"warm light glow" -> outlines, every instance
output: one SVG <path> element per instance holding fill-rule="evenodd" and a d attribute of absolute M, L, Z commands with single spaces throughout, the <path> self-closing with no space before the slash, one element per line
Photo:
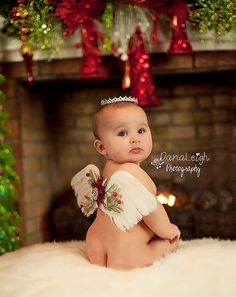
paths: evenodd
<path fill-rule="evenodd" d="M 162 194 L 159 194 L 157 197 L 158 201 L 162 204 L 167 204 L 167 197 Z"/>
<path fill-rule="evenodd" d="M 176 197 L 173 195 L 169 195 L 168 198 L 168 205 L 172 207 L 173 205 L 174 207 Z"/>
<path fill-rule="evenodd" d="M 129 88 L 131 84 L 130 75 L 130 67 L 129 60 L 127 60 L 125 64 L 125 72 L 124 76 L 122 80 L 122 88 L 124 89 Z"/>
<path fill-rule="evenodd" d="M 124 90 L 125 88 L 129 88 L 131 84 L 131 81 L 129 76 L 126 76 L 124 82 L 124 87 L 123 85 Z"/>
<path fill-rule="evenodd" d="M 171 207 L 174 206 L 176 198 L 174 195 L 170 195 L 166 196 L 163 194 L 159 194 L 157 197 L 158 201 L 162 204 L 166 204 Z"/>
<path fill-rule="evenodd" d="M 172 25 L 174 28 L 177 27 L 178 23 L 178 19 L 176 15 L 174 15 L 172 21 Z"/>

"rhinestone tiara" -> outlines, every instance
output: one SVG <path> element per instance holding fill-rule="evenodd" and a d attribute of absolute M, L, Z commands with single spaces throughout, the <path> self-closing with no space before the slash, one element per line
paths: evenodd
<path fill-rule="evenodd" d="M 101 100 L 100 105 L 101 103 L 101 107 L 102 106 L 114 103 L 121 102 L 129 102 L 133 103 L 138 104 L 138 99 L 134 97 L 128 96 L 129 97 L 125 96 L 119 96 L 121 97 L 117 97 L 105 99 Z"/>

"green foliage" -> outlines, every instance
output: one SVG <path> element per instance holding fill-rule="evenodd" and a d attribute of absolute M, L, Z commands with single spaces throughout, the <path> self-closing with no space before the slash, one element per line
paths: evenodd
<path fill-rule="evenodd" d="M 5 82 L 5 78 L 1 73 L 0 75 L 0 84 L 4 83 Z"/>
<path fill-rule="evenodd" d="M 203 32 L 211 30 L 215 30 L 219 34 L 233 30 L 236 28 L 236 1 L 232 0 L 213 0 L 215 1 L 207 0 L 198 0 L 189 5 L 191 9 L 189 21 L 194 26 L 199 30 Z"/>
<path fill-rule="evenodd" d="M 20 37 L 21 41 L 26 41 L 36 49 L 36 48 L 41 50 L 49 60 L 52 59 L 59 50 L 64 41 L 62 30 L 62 24 L 59 18 L 54 16 L 54 6 L 50 5 L 50 0 L 31 0 L 25 4 L 21 4 L 20 10 L 18 4 L 14 5 L 8 5 L 8 14 L 5 13 L 5 25 L 3 29 L 3 32 L 14 38 Z M 11 11 L 18 11 L 21 17 L 11 17 Z M 0 14 L 1 16 L 1 9 Z"/>
<path fill-rule="evenodd" d="M 102 48 L 103 48 L 104 52 L 109 52 L 111 49 L 111 43 L 112 45 L 111 36 L 113 20 L 114 7 L 112 2 L 107 2 L 105 10 L 101 18 L 103 23 L 105 40 L 104 41 Z"/>
<path fill-rule="evenodd" d="M 53 56 L 53 55 L 59 51 L 59 49 L 63 42 L 62 25 L 60 19 L 53 15 L 54 10 L 53 6 L 49 5 L 49 1 L 41 0 L 36 1 L 30 1 L 27 6 L 27 10 L 29 15 L 29 23 L 28 25 L 30 29 L 29 39 L 29 43 L 36 47 L 40 48 L 41 50 L 45 50 L 49 53 L 49 57 Z"/>
<path fill-rule="evenodd" d="M 5 100 L 5 96 L 4 92 L 0 89 L 0 255 L 14 250 L 18 248 L 22 233 L 18 225 L 20 218 L 19 214 L 15 209 L 15 202 L 17 199 L 17 193 L 15 187 L 13 183 L 19 181 L 19 179 L 12 167 L 15 162 L 12 152 L 12 147 L 7 143 L 5 138 L 9 131 L 4 125 L 6 120 L 8 116 L 2 109 L 1 101 Z M 5 78 L 0 73 L 0 83 L 4 82 Z"/>

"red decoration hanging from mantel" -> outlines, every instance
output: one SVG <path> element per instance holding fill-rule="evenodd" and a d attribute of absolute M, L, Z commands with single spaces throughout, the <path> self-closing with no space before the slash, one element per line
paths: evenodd
<path fill-rule="evenodd" d="M 86 79 L 90 78 L 103 79 L 107 78 L 108 76 L 107 72 L 103 65 L 101 56 L 100 52 L 98 48 L 98 41 L 100 34 L 94 22 L 92 21 L 81 25 L 81 36 L 82 42 L 83 43 L 75 45 L 78 47 L 82 47 L 83 51 L 83 58 L 78 79 Z"/>
<path fill-rule="evenodd" d="M 158 15 L 167 15 L 170 19 L 172 30 L 173 30 L 171 44 L 168 53 L 171 54 L 188 54 L 192 53 L 192 48 L 189 40 L 187 36 L 186 27 L 185 23 L 188 18 L 189 14 L 189 9 L 187 3 L 187 1 L 183 0 L 175 0 L 177 1 L 169 0 L 125 0 L 126 3 L 130 3 L 136 5 L 147 8 L 153 12 Z"/>
<path fill-rule="evenodd" d="M 74 0 L 65 0 L 59 1 L 55 0 L 50 2 L 52 2 L 56 8 L 55 12 L 55 16 L 61 17 L 62 22 L 66 25 L 67 29 L 64 31 L 64 35 L 68 35 L 72 33 L 77 29 L 80 24 L 83 24 L 99 17 L 103 12 L 105 8 L 106 1 L 102 0 L 82 0 L 78 1 Z"/>
<path fill-rule="evenodd" d="M 170 46 L 168 53 L 171 54 L 190 54 L 192 53 L 192 49 L 186 30 L 186 25 L 185 23 L 188 18 L 189 14 L 189 9 L 185 0 L 179 0 L 177 1 L 173 1 L 175 2 L 169 15 L 171 19 L 171 26 L 173 31 L 172 34 L 172 38 Z"/>
<path fill-rule="evenodd" d="M 187 36 L 185 22 L 182 22 L 181 19 L 176 16 L 175 15 L 171 21 L 171 25 L 173 29 L 171 43 L 168 52 L 170 54 L 191 54 L 192 52 L 192 48 L 189 40 Z"/>
<path fill-rule="evenodd" d="M 135 33 L 131 38 L 129 51 L 130 71 L 131 89 L 130 96 L 138 98 L 140 106 L 146 107 L 151 106 L 159 106 L 160 102 L 155 93 L 155 89 L 154 85 L 151 71 L 151 67 L 148 54 L 145 48 L 143 39 L 141 31 L 138 26 Z"/>
<path fill-rule="evenodd" d="M 17 0 L 18 6 L 12 9 L 12 10 L 9 17 L 10 17 L 12 21 L 20 21 L 20 25 L 18 28 L 18 32 L 19 38 L 23 43 L 23 44 L 20 49 L 23 58 L 26 66 L 28 83 L 31 85 L 33 82 L 33 72 L 32 68 L 33 64 L 33 54 L 34 50 L 32 46 L 28 42 L 28 36 L 30 32 L 30 29 L 26 21 L 28 18 L 28 12 L 26 6 L 26 5 L 28 1 L 26 0 Z"/>
<path fill-rule="evenodd" d="M 28 82 L 30 85 L 33 84 L 33 72 L 32 68 L 33 64 L 33 48 L 29 43 L 25 42 L 21 47 L 21 54 L 24 60 L 26 66 L 27 74 L 27 78 Z"/>
<path fill-rule="evenodd" d="M 95 78 L 103 79 L 107 77 L 107 73 L 102 63 L 102 60 L 98 45 L 99 38 L 101 38 L 102 33 L 98 31 L 96 26 L 94 20 L 100 16 L 105 9 L 106 1 L 102 0 L 82 0 L 78 1 L 74 0 L 65 0 L 58 3 L 55 0 L 54 3 L 55 7 L 56 5 L 55 16 L 59 16 L 67 28 L 64 32 L 65 36 L 72 34 L 79 26 L 81 35 L 81 43 L 77 43 L 76 46 L 78 48 L 82 47 L 83 53 L 83 58 L 78 79 L 82 79 Z"/>

